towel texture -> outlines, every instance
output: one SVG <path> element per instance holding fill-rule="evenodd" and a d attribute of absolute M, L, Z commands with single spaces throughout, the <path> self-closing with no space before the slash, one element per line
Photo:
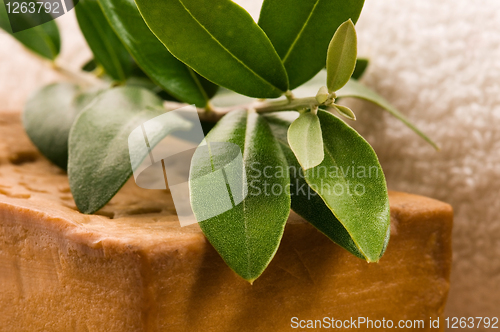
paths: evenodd
<path fill-rule="evenodd" d="M 447 315 L 461 317 L 498 315 L 500 301 L 500 32 L 500 1 L 494 0 L 468 1 L 464 0 L 420 1 L 377 0 L 367 2 L 358 27 L 360 38 L 360 53 L 370 57 L 373 61 L 364 81 L 387 98 L 442 147 L 438 153 L 396 120 L 376 109 L 357 104 L 354 109 L 363 108 L 356 127 L 371 143 L 379 155 L 390 188 L 425 195 L 448 202 L 455 208 L 453 240 L 454 257 L 451 280 L 451 288 L 447 308 Z"/>

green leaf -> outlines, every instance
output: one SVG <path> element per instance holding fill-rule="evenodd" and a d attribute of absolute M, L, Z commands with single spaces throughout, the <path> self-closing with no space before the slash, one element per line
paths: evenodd
<path fill-rule="evenodd" d="M 349 97 L 359 98 L 373 103 L 381 107 L 400 120 L 417 134 L 430 144 L 437 150 L 440 148 L 425 134 L 416 127 L 410 121 L 385 99 L 372 90 L 361 83 L 353 79 L 351 79 L 343 88 L 336 92 L 338 99 Z M 318 90 L 323 86 L 326 79 L 326 71 L 322 70 L 311 80 L 293 91 L 295 97 L 300 98 L 309 97 L 317 93 Z"/>
<path fill-rule="evenodd" d="M 342 105 L 335 104 L 331 106 L 334 109 L 341 115 L 351 120 L 356 120 L 356 117 L 354 113 L 351 109 L 347 107 Z"/>
<path fill-rule="evenodd" d="M 162 100 L 148 90 L 131 87 L 119 87 L 100 94 L 98 98 L 81 113 L 71 129 L 69 140 L 69 152 L 68 171 L 70 187 L 77 206 L 82 213 L 93 213 L 105 205 L 125 183 L 131 176 L 133 172 L 129 155 L 128 137 L 133 130 L 148 120 L 165 113 L 162 108 Z M 172 131 L 189 127 L 191 123 L 181 118 L 173 118 L 169 123 L 152 136 L 148 136 L 151 149 L 162 139 Z M 148 155 L 148 151 L 137 150 L 136 155 L 144 158 Z"/>
<path fill-rule="evenodd" d="M 68 159 L 68 140 L 70 129 L 77 116 L 98 94 L 100 90 L 86 91 L 82 91 L 78 86 L 68 83 L 56 83 L 44 87 L 35 93 L 26 103 L 23 115 L 23 122 L 26 132 L 32 141 L 42 154 L 59 167 L 66 170 Z"/>
<path fill-rule="evenodd" d="M 316 101 L 319 103 L 317 104 L 322 104 L 326 102 L 330 96 L 330 94 L 326 86 L 322 86 L 319 90 L 316 95 Z"/>
<path fill-rule="evenodd" d="M 344 86 L 349 80 L 354 71 L 356 65 L 357 47 L 357 40 L 355 28 L 352 21 L 348 20 L 339 27 L 335 33 L 329 45 L 327 57 L 327 86 L 330 92 L 335 92 Z"/>
<path fill-rule="evenodd" d="M 136 2 L 142 15 L 149 27 L 153 32 L 174 56 L 185 63 L 207 79 L 217 84 L 247 96 L 261 98 L 273 98 L 280 97 L 288 88 L 288 81 L 285 69 L 280 59 L 266 35 L 243 8 L 229 0 L 137 0 Z"/>
<path fill-rule="evenodd" d="M 359 82 L 355 80 L 350 80 L 343 88 L 336 93 L 338 98 L 351 97 L 362 99 L 369 101 L 381 107 L 400 120 L 422 138 L 430 144 L 437 150 L 440 148 L 430 138 L 411 123 L 408 119 L 386 100 L 375 92 L 369 88 Z"/>
<path fill-rule="evenodd" d="M 98 68 L 98 64 L 96 60 L 93 58 L 84 63 L 84 65 L 80 68 L 84 71 L 87 72 L 91 72 L 97 69 Z"/>
<path fill-rule="evenodd" d="M 138 64 L 153 81 L 178 100 L 195 105 L 201 108 L 206 106 L 208 100 L 212 97 L 216 90 L 216 86 L 197 74 L 190 68 L 175 58 L 156 37 L 147 26 L 140 14 L 134 1 L 132 0 L 99 0 L 104 12 L 123 43 Z"/>
<path fill-rule="evenodd" d="M 354 23 L 358 19 L 365 0 L 265 0 L 260 15 L 259 24 L 269 37 L 283 61 L 289 77 L 290 89 L 294 89 L 311 79 L 325 66 L 328 46 L 332 37 L 339 26 L 350 18 Z"/>
<path fill-rule="evenodd" d="M 287 143 L 287 132 L 290 125 L 297 117 L 297 112 L 280 112 L 265 115 L 265 119 L 269 124 L 274 135 L 279 142 L 288 162 L 291 186 L 290 190 L 292 199 L 291 205 L 292 209 L 315 227 L 333 241 L 357 257 L 362 259 L 366 259 L 357 247 L 350 235 L 321 198 L 306 182 L 302 172 L 300 170 L 300 166 L 294 154 Z M 381 257 L 384 252 L 390 237 L 390 229 L 388 229 L 384 244 L 384 249 L 380 256 Z"/>
<path fill-rule="evenodd" d="M 376 155 L 370 145 L 355 131 L 341 120 L 326 111 L 320 110 L 318 114 L 322 129 L 325 152 L 325 157 L 322 163 L 316 167 L 305 171 L 305 178 L 310 187 L 318 193 L 328 207 L 342 224 L 350 235 L 359 250 L 368 261 L 378 261 L 384 247 L 384 243 L 390 224 L 389 202 L 385 179 L 384 175 Z"/>
<path fill-rule="evenodd" d="M 359 80 L 364 74 L 369 65 L 369 59 L 365 58 L 358 58 L 356 61 L 356 66 L 354 71 L 351 77 L 352 78 L 356 80 Z"/>
<path fill-rule="evenodd" d="M 288 142 L 297 159 L 304 170 L 315 167 L 321 163 L 324 159 L 323 142 L 321 128 L 318 116 L 310 112 L 307 112 L 300 115 L 290 126 L 288 132 Z"/>
<path fill-rule="evenodd" d="M 101 9 L 97 0 L 80 0 L 78 4 L 75 8 L 76 16 L 81 30 L 89 46 L 93 53 L 96 60 L 113 79 L 119 81 L 124 81 L 130 75 L 132 68 L 132 63 L 131 58 L 127 51 L 109 24 Z"/>
<path fill-rule="evenodd" d="M 233 111 L 225 116 L 206 137 L 209 149 L 202 143 L 193 157 L 190 174 L 191 203 L 201 228 L 208 239 L 229 266 L 242 277 L 251 282 L 261 275 L 277 251 L 290 210 L 290 198 L 287 188 L 289 181 L 286 159 L 265 120 L 257 114 L 244 111 Z M 234 153 L 229 153 L 233 144 L 235 144 L 237 152 L 241 151 L 242 156 L 241 167 L 236 167 L 238 163 L 230 162 L 237 159 Z M 207 212 L 220 207 L 222 213 L 206 219 Z M 216 148 L 220 144 L 225 144 L 230 148 Z M 246 197 L 242 192 L 241 188 L 247 188 Z M 229 204 L 224 210 L 224 201 Z M 215 201 L 217 206 L 211 203 Z"/>
<path fill-rule="evenodd" d="M 11 35 L 29 49 L 39 55 L 50 60 L 54 60 L 59 54 L 61 46 L 61 41 L 59 31 L 55 21 L 49 21 L 43 24 L 35 26 L 29 29 L 13 33 L 7 14 L 6 8 L 3 0 L 0 0 L 0 28 L 1 28 Z M 25 13 L 25 14 L 20 13 L 16 15 L 18 19 L 22 19 L 26 21 L 26 25 L 29 26 L 29 22 L 33 19 L 32 16 L 36 14 Z M 41 13 L 37 13 L 36 15 L 51 16 L 43 11 Z"/>

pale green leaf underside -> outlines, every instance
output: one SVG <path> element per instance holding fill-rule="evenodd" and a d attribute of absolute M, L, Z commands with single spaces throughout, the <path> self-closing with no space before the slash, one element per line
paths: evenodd
<path fill-rule="evenodd" d="M 132 87 L 119 87 L 100 94 L 97 99 L 82 112 L 71 129 L 69 139 L 69 151 L 68 172 L 70 187 L 77 206 L 82 213 L 93 213 L 105 205 L 125 183 L 132 175 L 132 169 L 130 161 L 128 139 L 131 132 L 145 122 L 164 113 L 161 99 L 148 90 Z M 185 128 L 191 124 L 180 118 L 174 118 L 164 127 L 149 142 L 151 149 L 164 137 L 174 130 Z M 148 156 L 149 151 L 134 151 L 135 155 L 144 157 Z"/>
<path fill-rule="evenodd" d="M 229 0 L 136 0 L 137 4 L 141 14 L 152 31 L 174 56 L 188 65 L 201 75 L 217 84 L 237 92 L 251 97 L 266 98 L 275 98 L 281 96 L 288 88 L 288 80 L 284 66 L 268 38 L 247 12 L 241 7 Z"/>
<path fill-rule="evenodd" d="M 323 160 L 324 156 L 323 145 L 323 141 L 319 119 L 317 115 L 308 112 L 300 115 L 290 126 L 288 130 L 288 142 L 291 148 L 303 169 L 307 170 L 320 164 Z"/>
<path fill-rule="evenodd" d="M 67 169 L 68 153 L 68 140 L 70 129 L 78 114 L 97 96 L 100 91 L 98 90 L 84 92 L 78 86 L 68 83 L 55 83 L 44 87 L 38 91 L 27 101 L 23 114 L 23 124 L 27 134 L 43 155 L 62 169 Z"/>
<path fill-rule="evenodd" d="M 289 180 L 286 160 L 266 121 L 259 114 L 242 111 L 233 111 L 222 118 L 206 137 L 207 144 L 227 143 L 236 144 L 241 150 L 248 188 L 248 194 L 242 201 L 223 213 L 200 222 L 201 229 L 224 260 L 238 275 L 251 282 L 261 275 L 277 251 L 290 210 L 290 197 L 285 190 Z M 209 177 L 203 182 L 194 180 L 221 169 L 217 165 L 225 165 L 224 155 L 212 153 L 211 163 L 199 158 L 193 158 L 190 173 L 191 203 L 197 218 L 213 207 L 209 196 L 218 185 L 217 181 Z M 265 177 L 264 172 L 265 166 L 269 176 L 269 168 L 286 170 L 281 176 Z M 233 201 L 236 194 L 228 189 Z M 274 194 L 269 190 L 274 186 Z M 207 187 L 211 189 L 211 193 L 207 193 Z M 242 181 L 241 176 L 234 179 Z"/>
<path fill-rule="evenodd" d="M 345 106 L 336 104 L 332 106 L 335 109 L 343 116 L 351 120 L 356 120 L 356 117 L 353 111 L 349 108 Z"/>
<path fill-rule="evenodd" d="M 356 66 L 357 48 L 357 40 L 355 28 L 352 21 L 348 20 L 340 26 L 334 35 L 329 45 L 326 64 L 327 72 L 327 86 L 330 92 L 334 92 L 340 89 L 348 82 L 352 75 Z"/>

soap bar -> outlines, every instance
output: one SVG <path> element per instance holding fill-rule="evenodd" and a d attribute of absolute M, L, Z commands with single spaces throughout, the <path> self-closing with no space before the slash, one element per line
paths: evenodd
<path fill-rule="evenodd" d="M 390 192 L 391 222 L 391 239 L 386 253 L 378 263 L 368 263 L 352 255 L 331 241 L 297 215 L 291 214 L 278 252 L 266 271 L 251 285 L 228 268 L 195 224 L 180 228 L 168 190 L 146 190 L 138 187 L 130 180 L 105 207 L 94 215 L 85 215 L 78 212 L 71 195 L 66 174 L 43 158 L 25 136 L 17 114 L 0 115 L 0 331 L 214 331 L 288 331 L 329 329 L 340 323 L 363 330 L 382 324 L 417 324 L 423 330 L 443 330 L 443 312 L 448 291 L 451 260 L 452 209 L 449 205 L 429 198 L 396 192 Z"/>

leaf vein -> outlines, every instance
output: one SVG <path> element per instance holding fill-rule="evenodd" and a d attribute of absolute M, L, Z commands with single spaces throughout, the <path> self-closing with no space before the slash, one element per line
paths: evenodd
<path fill-rule="evenodd" d="M 179 2 L 183 7 L 186 11 L 201 28 L 203 28 L 210 37 L 225 51 L 239 63 L 251 73 L 256 77 L 261 80 L 266 84 L 277 90 L 281 91 L 282 90 L 278 88 L 258 74 L 252 69 L 237 57 L 228 49 L 199 21 L 184 4 L 182 0 L 178 0 Z"/>
<path fill-rule="evenodd" d="M 243 219 L 244 223 L 245 241 L 245 246 L 247 250 L 247 260 L 248 264 L 247 265 L 248 269 L 247 272 L 249 276 L 251 272 L 251 256 L 249 248 L 248 224 L 247 219 L 247 214 L 245 213 L 246 209 L 246 198 L 242 200 Z M 243 146 L 243 163 L 245 164 L 248 158 L 247 139 L 249 135 L 248 131 L 249 129 L 249 125 L 250 115 L 247 110 L 246 115 L 246 121 L 245 134 Z M 242 183 L 242 188 L 245 188 L 246 183 Z M 243 176 L 242 179 L 243 181 Z"/>
<path fill-rule="evenodd" d="M 299 39 L 301 38 L 304 31 L 312 17 L 317 6 L 321 0 L 317 0 L 312 9 L 308 17 L 304 23 L 301 29 L 285 55 L 282 60 L 285 64 L 292 51 L 295 47 Z"/>

